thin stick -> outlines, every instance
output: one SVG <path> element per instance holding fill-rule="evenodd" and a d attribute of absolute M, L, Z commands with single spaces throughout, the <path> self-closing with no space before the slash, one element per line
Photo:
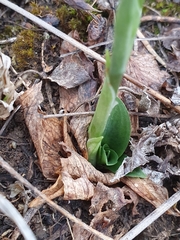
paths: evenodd
<path fill-rule="evenodd" d="M 101 57 L 102 56 L 77 41 L 61 31 L 52 26 L 34 15 L 18 6 L 11 2 L 7 0 L 0 0 L 0 3 L 8 7 L 22 15 L 50 32 L 63 39 L 84 52 L 89 55 L 101 62 L 104 63 L 105 63 L 105 59 Z"/>
<path fill-rule="evenodd" d="M 56 114 L 44 115 L 43 118 L 47 118 L 62 117 L 66 117 L 64 116 L 69 117 L 73 116 L 88 115 L 94 115 L 94 111 L 89 111 L 91 112 L 76 112 L 68 113 L 60 114 Z"/>
<path fill-rule="evenodd" d="M 76 223 L 80 225 L 83 228 L 95 235 L 104 240 L 113 240 L 113 239 L 94 229 L 83 222 L 82 221 L 71 214 L 63 208 L 59 206 L 48 198 L 46 195 L 41 192 L 29 182 L 13 169 L 8 163 L 4 161 L 2 157 L 0 155 L 0 165 L 7 171 L 15 178 L 18 180 L 29 189 L 42 198 L 47 204 L 55 209 L 71 220 L 71 221 Z"/>
<path fill-rule="evenodd" d="M 180 200 L 180 190 L 173 195 L 159 207 L 156 209 L 144 219 L 136 226 L 132 229 L 126 234 L 121 238 L 119 239 L 122 240 L 131 240 L 135 238 L 138 235 L 146 228 L 163 214 L 175 204 Z"/>
<path fill-rule="evenodd" d="M 154 56 L 157 61 L 166 68 L 166 64 L 163 60 L 154 50 L 151 46 L 148 41 L 142 41 L 142 42 L 145 47 L 149 52 L 150 53 Z M 140 39 L 141 38 L 145 38 L 145 37 L 139 29 L 138 28 L 137 35 Z"/>
<path fill-rule="evenodd" d="M 171 100 L 170 100 L 158 92 L 149 87 L 146 86 L 142 84 L 138 81 L 132 77 L 126 74 L 124 74 L 124 76 L 126 79 L 140 88 L 144 90 L 151 95 L 156 99 L 160 100 L 163 104 L 173 109 L 178 113 L 180 113 L 180 106 L 176 106 L 172 104 Z"/>
<path fill-rule="evenodd" d="M 2 135 L 9 123 L 13 117 L 16 112 L 20 109 L 21 105 L 18 105 L 13 111 L 2 127 L 0 130 L 0 137 Z"/>
<path fill-rule="evenodd" d="M 176 23 L 180 23 L 180 19 L 179 18 L 171 17 L 157 16 L 147 15 L 149 16 L 144 16 L 141 18 L 141 22 L 152 21 L 161 22 Z"/>

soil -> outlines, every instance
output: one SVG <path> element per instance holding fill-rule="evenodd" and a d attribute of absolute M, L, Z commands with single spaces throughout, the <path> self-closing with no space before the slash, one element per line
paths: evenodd
<path fill-rule="evenodd" d="M 0 156 L 13 167 L 16 171 L 30 182 L 34 186 L 40 190 L 50 187 L 54 182 L 46 179 L 43 175 L 39 166 L 35 148 L 33 144 L 24 120 L 23 109 L 20 109 L 15 113 L 0 137 Z M 39 209 L 37 209 L 29 223 L 31 228 L 38 240 L 50 239 L 51 240 L 62 239 L 73 240 L 70 229 L 74 225 L 67 218 L 57 211 L 45 204 Z M 4 169 L 0 166 L 0 193 L 10 200 L 24 217 L 28 212 L 33 210 L 28 209 L 28 203 L 34 198 L 34 194 L 24 187 Z M 135 239 L 140 240 L 163 239 L 175 240 L 180 238 L 180 218 L 170 215 L 164 214 L 137 237 Z M 124 206 L 119 212 L 119 217 L 114 223 L 113 230 L 114 234 L 119 233 L 120 229 L 125 229 L 125 233 L 129 230 L 152 212 L 155 208 L 148 202 L 141 198 L 137 206 L 139 214 L 134 216 L 132 214 L 132 206 Z M 54 200 L 56 203 L 89 225 L 93 217 L 89 213 L 90 201 L 77 200 L 65 201 L 62 196 Z M 6 11 L 1 17 L 0 33 L 2 34 L 8 24 L 14 29 L 16 35 L 23 28 L 29 28 L 30 22 L 20 15 L 1 5 L 0 13 Z M 16 230 L 15 224 L 7 217 L 3 214 L 0 214 L 0 239 L 17 239 L 13 236 Z M 30 68 L 34 70 L 42 71 L 41 62 L 40 51 L 38 50 L 39 55 L 31 59 L 26 69 L 19 64 L 16 69 L 16 63 L 13 67 L 19 72 L 18 73 Z M 49 65 L 52 64 L 54 68 L 58 63 L 59 59 L 55 52 L 60 50 L 60 42 L 57 43 L 57 37 L 53 38 L 55 49 L 51 49 L 53 52 L 46 57 Z M 57 1 L 47 1 L 39 0 L 37 4 L 47 6 L 52 9 L 58 7 Z M 3 53 L 9 55 L 12 59 L 14 55 L 11 43 L 2 46 Z M 179 181 L 179 178 L 172 178 L 165 182 L 167 189 L 172 190 L 173 186 Z M 28 11 L 30 8 L 30 2 L 23 0 L 19 1 L 14 2 Z M 12 196 L 13 192 L 16 191 L 17 186 L 13 184 L 21 185 L 22 189 L 19 193 Z M 16 76 L 11 70 L 11 80 L 15 82 Z M 0 130 L 5 125 L 6 121 L 0 120 Z M 38 28 L 37 34 L 42 38 L 42 29 Z M 51 86 L 55 93 L 56 85 L 52 82 Z M 141 122 L 145 126 L 147 118 Z M 11 35 L 13 30 L 11 28 L 9 36 Z M 23 239 L 21 234 L 18 239 Z M 7 38 L 3 35 L 2 39 Z"/>

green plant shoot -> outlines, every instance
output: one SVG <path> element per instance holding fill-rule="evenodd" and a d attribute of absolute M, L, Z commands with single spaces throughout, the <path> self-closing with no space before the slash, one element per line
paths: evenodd
<path fill-rule="evenodd" d="M 121 164 L 124 158 L 124 152 L 126 149 L 129 142 L 131 129 L 130 124 L 130 120 L 128 112 L 124 104 L 117 96 L 117 91 L 126 68 L 127 63 L 132 50 L 133 44 L 139 24 L 144 0 L 120 0 L 116 15 L 114 34 L 114 41 L 111 58 L 107 52 L 106 56 L 106 74 L 105 79 L 99 100 L 97 104 L 96 110 L 88 131 L 89 137 L 87 144 L 89 157 L 89 161 L 96 167 L 103 167 L 108 168 L 112 171 L 115 172 Z"/>

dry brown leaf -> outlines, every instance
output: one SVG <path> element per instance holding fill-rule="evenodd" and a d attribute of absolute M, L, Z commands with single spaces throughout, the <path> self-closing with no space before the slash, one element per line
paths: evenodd
<path fill-rule="evenodd" d="M 149 179 L 132 178 L 128 177 L 125 177 L 120 180 L 129 187 L 136 193 L 147 201 L 149 202 L 157 208 L 158 207 L 168 199 L 168 193 L 166 188 L 162 186 L 159 186 Z M 167 211 L 167 213 L 176 216 L 180 216 L 180 215 L 177 211 L 172 208 Z"/>
<path fill-rule="evenodd" d="M 76 239 L 81 240 L 87 239 L 90 240 L 93 238 L 89 237 L 93 235 L 88 231 L 80 226 L 79 224 L 75 223 L 73 226 L 72 231 L 73 229 L 73 236 L 76 236 Z"/>
<path fill-rule="evenodd" d="M 68 42 L 64 40 L 61 45 L 60 54 L 64 54 L 76 51 L 78 50 L 77 47 L 74 46 Z M 74 30 L 72 31 L 67 35 L 82 43 L 81 38 L 80 40 L 79 34 L 77 30 Z"/>
<path fill-rule="evenodd" d="M 73 180 L 72 176 L 65 171 L 62 171 L 61 176 L 62 174 L 62 181 L 64 185 L 64 199 L 67 200 L 71 200 L 75 199 L 76 200 L 80 199 L 84 200 L 88 200 L 93 197 L 94 191 L 94 185 L 89 181 L 85 175 L 82 175 L 82 177 L 74 179 Z"/>
<path fill-rule="evenodd" d="M 132 77 L 136 79 L 141 83 L 153 89 L 159 91 L 164 81 L 170 77 L 170 76 L 166 71 L 162 70 L 160 70 L 158 65 L 156 61 L 152 55 L 148 54 L 137 54 L 133 53 L 130 58 L 126 72 L 128 74 Z M 123 79 L 122 86 L 126 86 L 128 87 L 136 93 L 142 91 L 137 87 L 133 84 L 129 82 L 125 79 Z"/>
<path fill-rule="evenodd" d="M 63 140 L 63 121 L 55 118 L 43 119 L 41 114 L 38 112 L 38 108 L 39 104 L 43 101 L 43 97 L 41 91 L 41 87 L 42 83 L 40 82 L 39 84 L 35 85 L 24 93 L 20 98 L 21 103 L 24 110 L 25 121 L 27 126 L 38 155 L 40 165 L 44 176 L 49 179 L 56 179 L 59 174 L 60 170 L 59 142 Z"/>
<path fill-rule="evenodd" d="M 64 194 L 64 190 L 63 183 L 61 179 L 61 175 L 60 175 L 54 184 L 49 188 L 42 191 L 42 193 L 46 195 L 49 199 L 54 199 L 54 198 L 62 196 Z M 36 198 L 29 203 L 29 207 L 34 208 L 35 208 L 44 203 L 44 200 L 42 198 L 38 197 Z"/>
<path fill-rule="evenodd" d="M 75 55 L 65 57 L 57 67 L 55 68 L 50 76 L 50 80 L 57 83 L 58 85 L 63 87 L 67 89 L 69 88 L 73 88 L 80 85 L 85 82 L 92 79 L 92 72 L 94 71 L 94 67 L 92 63 L 84 54 L 85 53 L 80 53 L 78 54 L 73 54 Z"/>
<path fill-rule="evenodd" d="M 14 84 L 10 81 L 9 70 L 9 69 L 11 65 L 11 60 L 8 56 L 4 54 L 0 51 L 0 120 L 2 119 L 4 120 L 9 116 L 11 111 L 14 109 L 13 105 L 15 101 L 19 95 L 15 90 L 15 88 Z"/>
<path fill-rule="evenodd" d="M 107 210 L 111 210 L 115 211 L 119 210 L 124 206 L 129 203 L 132 203 L 132 200 L 130 199 L 125 198 L 124 193 L 124 191 L 120 188 L 118 187 L 114 188 L 110 188 L 104 185 L 103 183 L 99 182 L 98 182 L 95 188 L 93 197 L 91 200 L 91 204 L 90 211 L 89 209 L 90 214 L 97 214 L 104 211 L 104 210 L 101 209 L 105 208 L 107 212 Z M 110 204 L 109 205 L 109 200 L 112 203 Z"/>
<path fill-rule="evenodd" d="M 138 198 L 136 194 L 131 192 L 133 191 L 128 188 L 129 187 L 118 188 L 120 187 L 110 188 L 108 187 L 99 182 L 96 186 L 93 198 L 91 200 L 91 206 L 89 211 L 94 217 L 91 222 L 90 226 L 101 232 L 106 235 L 112 237 L 112 230 L 114 226 L 114 222 L 116 221 L 119 216 L 119 212 L 118 211 L 124 206 L 128 204 L 134 203 L 133 212 L 133 214 L 138 214 L 136 207 L 138 202 Z M 96 237 L 91 238 L 96 240 Z"/>
<path fill-rule="evenodd" d="M 94 166 L 84 158 L 75 151 L 64 144 L 66 143 L 61 142 L 60 145 L 62 149 L 60 150 L 67 155 L 67 158 L 60 158 L 60 165 L 59 163 L 60 174 L 56 182 L 53 186 L 47 189 L 42 192 L 47 195 L 51 199 L 60 196 L 64 195 L 65 198 L 68 199 L 68 195 L 71 199 L 82 199 L 86 200 L 93 196 L 94 191 L 94 187 L 92 183 L 96 183 L 100 181 L 101 182 L 107 185 L 112 185 L 111 178 L 115 175 L 112 173 L 103 173 L 94 168 Z M 35 198 L 30 205 L 30 207 L 34 207 L 39 205 L 44 202 L 39 198 Z"/>
<path fill-rule="evenodd" d="M 97 87 L 97 82 L 90 80 L 83 84 L 82 84 L 78 87 L 70 89 L 65 89 L 60 87 L 59 91 L 60 93 L 61 99 L 60 106 L 62 110 L 63 108 L 65 112 L 81 112 L 92 111 L 93 106 L 89 104 L 89 99 L 90 99 L 95 95 Z M 71 135 L 76 141 L 76 142 L 73 148 L 77 150 L 83 157 L 87 158 L 87 155 L 88 157 L 86 142 L 87 144 L 87 133 L 88 127 L 92 118 L 92 116 L 79 115 L 80 116 L 75 116 L 67 119 L 66 121 L 67 127 L 66 135 Z M 63 141 L 67 144 L 66 145 L 70 146 L 67 142 Z M 65 132 L 64 135 L 65 137 Z"/>
<path fill-rule="evenodd" d="M 163 161 L 155 155 L 155 145 L 157 142 L 162 140 L 163 136 L 163 134 L 160 134 L 158 137 L 155 133 L 155 128 L 154 130 L 148 131 L 143 135 L 141 137 L 138 142 L 139 143 L 131 143 L 132 152 L 132 156 L 130 157 L 126 157 L 123 162 L 120 166 L 115 175 L 115 176 L 112 181 L 118 179 L 119 179 L 131 172 L 136 168 L 144 165 L 153 159 L 154 160 L 156 160 Z"/>
<path fill-rule="evenodd" d="M 64 151 L 67 153 L 68 157 L 66 158 L 61 158 L 61 163 L 62 171 L 67 171 L 74 179 L 79 178 L 84 175 L 86 175 L 86 176 L 90 182 L 94 183 L 101 182 L 105 184 L 106 185 L 110 185 L 108 186 L 115 184 L 115 183 L 112 183 L 111 180 L 113 178 L 114 174 L 112 173 L 103 173 L 99 171 L 89 162 L 75 151 L 71 149 L 62 142 L 60 144 Z M 115 182 L 117 183 L 118 181 Z"/>
<path fill-rule="evenodd" d="M 108 211 L 101 212 L 95 215 L 95 216 L 91 222 L 90 226 L 107 236 L 112 237 L 112 231 L 114 227 L 114 224 L 113 224 L 117 219 L 119 216 L 118 211 L 114 210 L 106 210 Z M 100 240 L 101 238 L 94 236 L 92 236 L 91 239 L 94 240 Z"/>
<path fill-rule="evenodd" d="M 101 14 L 97 14 L 95 19 L 92 20 L 88 26 L 87 30 L 88 34 L 88 40 L 87 44 L 91 46 L 99 43 L 105 41 L 106 31 L 106 26 L 107 22 L 106 18 L 102 17 L 102 15 Z"/>

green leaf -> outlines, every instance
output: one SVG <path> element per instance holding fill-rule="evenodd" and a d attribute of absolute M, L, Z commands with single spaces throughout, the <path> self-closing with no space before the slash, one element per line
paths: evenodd
<path fill-rule="evenodd" d="M 140 167 L 137 168 L 132 171 L 132 172 L 127 174 L 126 176 L 131 177 L 148 178 L 147 177 L 147 175 L 142 171 Z"/>
<path fill-rule="evenodd" d="M 98 149 L 100 148 L 101 142 L 103 138 L 103 136 L 99 136 L 101 137 L 93 138 L 89 139 L 87 143 L 88 150 L 89 154 L 88 158 L 89 160 L 92 164 L 92 165 L 96 166 L 97 162 L 96 160 L 97 156 Z"/>
<path fill-rule="evenodd" d="M 88 131 L 89 138 L 87 144 L 89 156 L 89 161 L 95 166 L 100 166 L 104 165 L 111 168 L 119 166 L 124 158 L 123 154 L 128 144 L 130 136 L 130 122 L 127 110 L 121 100 L 117 99 L 117 92 L 131 52 L 136 33 L 140 20 L 143 3 L 143 0 L 121 0 L 116 13 L 115 30 L 113 49 L 111 60 L 108 53 L 106 53 L 107 62 L 106 63 L 106 76 L 96 110 Z"/>
<path fill-rule="evenodd" d="M 138 26 L 139 24 L 143 6 L 144 0 L 120 0 L 118 8 L 116 14 L 116 19 L 114 31 L 114 39 L 112 55 L 111 63 L 109 72 L 109 76 L 112 86 L 114 89 L 114 91 L 117 91 L 123 75 L 126 69 L 126 67 L 129 57 L 131 53 Z"/>
<path fill-rule="evenodd" d="M 127 110 L 124 104 L 117 96 L 115 102 L 116 104 L 112 110 L 105 127 L 105 129 L 103 133 L 103 137 L 101 145 L 108 144 L 109 148 L 115 151 L 119 157 L 123 154 L 126 149 L 129 142 L 130 137 L 131 127 L 129 115 Z"/>
<path fill-rule="evenodd" d="M 110 149 L 108 145 L 107 144 L 103 144 L 105 145 L 99 147 L 97 155 L 97 161 L 98 165 L 103 167 L 104 166 L 112 166 L 116 164 L 117 164 L 118 160 L 118 158 L 119 158 L 117 154 L 114 150 Z"/>

